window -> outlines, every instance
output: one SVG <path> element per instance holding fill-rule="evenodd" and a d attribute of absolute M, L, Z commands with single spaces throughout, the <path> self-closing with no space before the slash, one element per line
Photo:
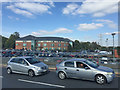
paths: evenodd
<path fill-rule="evenodd" d="M 66 50 L 66 48 L 63 48 L 63 50 Z"/>
<path fill-rule="evenodd" d="M 94 68 L 97 68 L 99 65 L 87 60 L 86 62 L 85 60 L 85 63 Z"/>
<path fill-rule="evenodd" d="M 42 61 L 37 60 L 39 59 L 33 58 L 24 58 L 31 64 L 40 63 Z"/>
<path fill-rule="evenodd" d="M 44 48 L 47 50 L 48 50 L 48 48 Z"/>
<path fill-rule="evenodd" d="M 19 65 L 20 64 L 28 65 L 26 61 L 24 59 L 20 58 L 18 61 Z"/>
<path fill-rule="evenodd" d="M 62 44 L 58 44 L 59 48 L 61 45 Z"/>
<path fill-rule="evenodd" d="M 54 44 L 51 44 L 52 47 L 54 47 Z"/>
<path fill-rule="evenodd" d="M 18 63 L 18 59 L 16 58 L 14 58 L 9 62 Z"/>
<path fill-rule="evenodd" d="M 66 44 L 63 45 L 66 46 Z"/>
<path fill-rule="evenodd" d="M 23 43 L 23 46 L 26 46 L 28 44 Z"/>
<path fill-rule="evenodd" d="M 18 46 L 18 44 L 15 45 Z"/>
<path fill-rule="evenodd" d="M 49 41 L 45 41 L 43 42 L 47 42 Z"/>
<path fill-rule="evenodd" d="M 47 44 L 44 44 L 44 46 L 47 46 Z"/>
<path fill-rule="evenodd" d="M 38 47 L 42 46 L 40 45 L 42 44 L 38 44 Z"/>
<path fill-rule="evenodd" d="M 88 67 L 88 66 L 81 62 L 76 62 L 77 69 L 78 68 L 83 68 Z"/>
<path fill-rule="evenodd" d="M 65 62 L 65 66 L 70 67 L 74 67 L 74 62 Z"/>

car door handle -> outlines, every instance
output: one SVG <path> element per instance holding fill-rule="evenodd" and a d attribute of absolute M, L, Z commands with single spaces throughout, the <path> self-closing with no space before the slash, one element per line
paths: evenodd
<path fill-rule="evenodd" d="M 75 71 L 80 71 L 78 69 Z"/>
<path fill-rule="evenodd" d="M 64 69 L 67 70 L 67 68 Z"/>

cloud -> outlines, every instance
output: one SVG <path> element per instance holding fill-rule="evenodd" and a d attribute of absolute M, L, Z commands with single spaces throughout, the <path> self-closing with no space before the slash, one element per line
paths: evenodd
<path fill-rule="evenodd" d="M 84 31 L 94 30 L 104 26 L 103 24 L 99 23 L 91 23 L 89 24 L 85 23 L 83 24 L 79 24 L 77 28 L 77 30 Z"/>
<path fill-rule="evenodd" d="M 63 33 L 72 33 L 72 30 L 70 30 L 66 28 L 58 28 L 58 29 L 51 31 L 50 32 L 46 30 L 41 30 L 37 32 L 32 32 L 33 35 L 50 35 Z"/>
<path fill-rule="evenodd" d="M 15 3 L 11 5 L 10 5 L 6 7 L 14 12 L 14 13 L 24 15 L 22 16 L 32 17 L 32 16 L 45 13 L 52 14 L 52 12 L 48 10 L 52 7 L 55 7 L 53 3 L 51 2 L 47 3 L 49 4 L 34 3 L 30 3 L 26 2 L 24 3 L 20 2 L 22 3 Z"/>
<path fill-rule="evenodd" d="M 108 25 L 108 27 L 115 29 L 117 28 L 117 26 L 113 21 L 104 19 L 98 19 L 95 21 L 99 22 L 103 22 L 103 23 Z"/>
<path fill-rule="evenodd" d="M 116 31 L 116 32 L 107 33 L 109 32 L 105 33 L 102 34 L 104 35 L 111 35 L 112 33 L 119 34 L 120 34 L 120 32 Z"/>
<path fill-rule="evenodd" d="M 18 21 L 19 20 L 21 19 L 17 17 L 8 16 L 9 19 L 14 19 Z"/>
<path fill-rule="evenodd" d="M 27 11 L 16 8 L 14 5 L 11 5 L 6 7 L 14 12 L 14 13 L 23 15 L 28 17 L 33 16 L 33 14 Z"/>
<path fill-rule="evenodd" d="M 63 9 L 63 14 L 74 14 L 75 11 L 78 7 L 78 5 L 73 3 L 74 4 L 69 4 L 66 6 L 67 7 Z"/>
<path fill-rule="evenodd" d="M 100 17 L 105 16 L 105 15 L 114 13 L 118 12 L 118 0 L 111 1 L 107 0 L 93 0 L 95 1 L 91 0 L 86 0 L 84 1 L 83 1 L 81 5 L 79 5 L 75 3 L 68 4 L 65 8 L 64 7 L 62 11 L 64 15 L 65 14 L 78 15 L 84 15 L 89 14 L 93 16 L 94 17 Z"/>
<path fill-rule="evenodd" d="M 0 0 L 0 2 L 52 2 L 52 0 L 47 1 L 49 0 Z"/>

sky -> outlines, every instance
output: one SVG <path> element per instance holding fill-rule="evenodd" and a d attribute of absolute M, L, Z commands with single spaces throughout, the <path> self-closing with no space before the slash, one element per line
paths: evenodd
<path fill-rule="evenodd" d="M 116 33 L 115 38 L 115 44 L 117 47 L 118 43 L 118 4 L 117 0 L 112 1 L 100 0 L 94 0 L 96 1 L 90 0 L 83 0 L 80 2 L 37 2 L 35 1 L 31 2 L 25 1 L 27 2 L 9 2 L 6 0 L 6 2 L 2 2 L 2 6 L 0 11 L 2 15 L 0 15 L 2 18 L 2 35 L 6 37 L 7 37 L 11 36 L 9 35 L 15 32 L 19 32 L 21 37 L 28 35 L 32 35 L 40 37 L 50 36 L 53 37 L 61 37 L 68 38 L 74 41 L 74 40 L 78 40 L 81 42 L 88 42 L 86 41 L 92 42 L 96 42 L 104 46 L 112 46 L 113 42 L 112 40 L 113 40 L 111 33 Z"/>

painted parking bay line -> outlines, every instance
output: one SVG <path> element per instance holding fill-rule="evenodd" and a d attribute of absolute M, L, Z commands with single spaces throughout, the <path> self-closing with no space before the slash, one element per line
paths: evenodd
<path fill-rule="evenodd" d="M 56 87 L 65 88 L 65 86 L 57 85 L 46 83 L 33 81 L 26 80 L 20 79 L 18 79 L 19 81 L 31 83 L 38 84 L 51 86 Z"/>

